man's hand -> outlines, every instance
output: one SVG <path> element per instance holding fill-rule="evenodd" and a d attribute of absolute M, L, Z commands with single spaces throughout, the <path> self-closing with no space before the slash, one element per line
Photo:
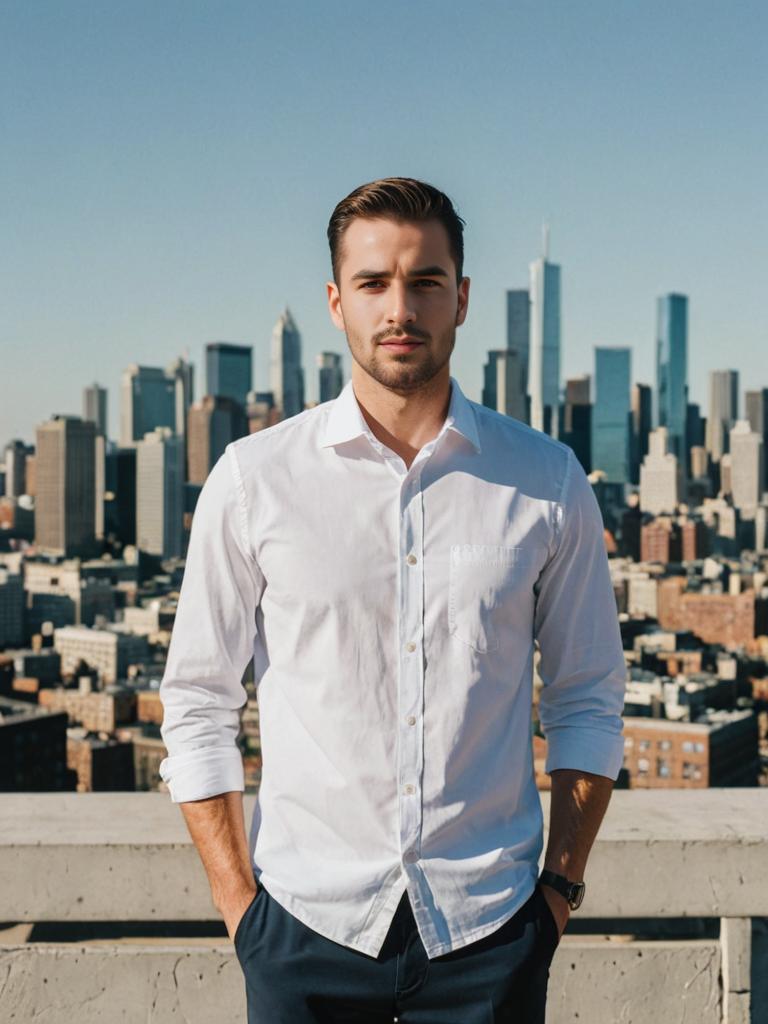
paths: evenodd
<path fill-rule="evenodd" d="M 244 825 L 242 792 L 232 791 L 212 797 L 180 804 L 191 836 L 200 856 L 209 879 L 213 902 L 222 915 L 231 940 L 245 911 L 257 891 Z"/>
<path fill-rule="evenodd" d="M 571 769 L 556 769 L 551 772 L 550 820 L 548 843 L 543 867 L 574 881 L 583 881 L 588 855 L 608 805 L 614 784 L 613 780 L 597 774 Z M 552 887 L 542 883 L 541 888 L 556 921 L 561 937 L 571 913 L 567 899 Z"/>
<path fill-rule="evenodd" d="M 242 888 L 220 899 L 218 907 L 224 920 L 230 940 L 234 941 L 234 937 L 238 926 L 248 907 L 259 890 L 258 885 L 251 888 Z"/>
<path fill-rule="evenodd" d="M 558 928 L 558 941 L 561 938 L 570 916 L 570 906 L 566 898 L 554 888 L 544 883 L 540 883 L 540 887 L 554 917 Z"/>

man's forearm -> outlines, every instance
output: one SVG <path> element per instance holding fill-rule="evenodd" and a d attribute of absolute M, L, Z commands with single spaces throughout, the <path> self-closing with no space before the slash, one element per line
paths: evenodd
<path fill-rule="evenodd" d="M 544 864 L 545 868 L 567 877 L 573 881 L 582 881 L 588 857 L 611 797 L 614 781 L 604 776 L 571 769 L 558 769 L 551 772 L 550 818 L 548 840 Z"/>
<path fill-rule="evenodd" d="M 234 791 L 197 801 L 184 802 L 180 804 L 191 836 L 206 870 L 214 903 L 221 912 L 231 936 L 241 915 L 256 892 L 256 885 L 245 831 L 242 792 Z"/>

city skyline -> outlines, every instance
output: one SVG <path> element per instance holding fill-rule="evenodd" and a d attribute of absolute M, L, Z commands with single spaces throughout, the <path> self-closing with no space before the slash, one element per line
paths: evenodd
<path fill-rule="evenodd" d="M 55 4 L 3 6 L 0 73 L 5 149 L 0 181 L 5 201 L 0 306 L 0 436 L 31 439 L 34 426 L 53 412 L 78 413 L 82 386 L 96 378 L 113 392 L 126 364 L 163 365 L 189 348 L 201 373 L 200 351 L 209 340 L 255 343 L 255 379 L 265 381 L 272 325 L 287 301 L 301 329 L 307 368 L 322 351 L 346 351 L 346 344 L 327 319 L 324 290 L 330 267 L 324 230 L 334 204 L 358 183 L 387 174 L 411 174 L 432 181 L 451 195 L 466 221 L 466 268 L 472 279 L 468 321 L 459 333 L 453 369 L 468 396 L 479 401 L 485 352 L 505 347 L 506 290 L 526 288 L 543 221 L 552 225 L 552 256 L 563 268 L 561 381 L 590 367 L 594 345 L 631 347 L 636 381 L 654 383 L 657 297 L 670 292 L 690 299 L 690 400 L 707 406 L 707 373 L 722 366 L 724 349 L 744 380 L 760 379 L 768 328 L 761 296 L 768 217 L 762 173 L 768 145 L 758 114 L 766 78 L 761 44 L 768 26 L 765 7 L 747 3 L 736 18 L 712 3 L 568 6 L 514 8 L 492 2 L 466 19 L 458 12 L 431 14 L 395 1 L 386 27 L 374 27 L 349 3 L 335 3 L 329 11 L 286 7 L 258 12 L 239 2 L 215 10 L 187 4 Z M 381 45 L 398 22 L 409 29 L 387 53 L 387 102 L 381 102 Z M 314 376 L 306 397 L 317 398 Z"/>

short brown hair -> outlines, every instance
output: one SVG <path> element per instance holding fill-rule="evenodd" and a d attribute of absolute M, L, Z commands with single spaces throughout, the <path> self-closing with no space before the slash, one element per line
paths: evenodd
<path fill-rule="evenodd" d="M 329 222 L 327 231 L 334 279 L 338 285 L 338 272 L 343 234 L 353 219 L 384 217 L 407 222 L 419 222 L 435 219 L 442 223 L 448 235 L 450 251 L 456 267 L 457 282 L 463 277 L 463 229 L 465 222 L 456 212 L 450 198 L 432 185 L 412 178 L 394 177 L 377 180 L 360 186 L 339 202 L 334 210 Z"/>

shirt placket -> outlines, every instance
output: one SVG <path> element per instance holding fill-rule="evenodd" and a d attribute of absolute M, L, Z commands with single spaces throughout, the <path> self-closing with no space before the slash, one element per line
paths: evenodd
<path fill-rule="evenodd" d="M 424 646 L 423 613 L 424 576 L 423 569 L 423 512 L 421 478 L 425 462 L 431 451 L 431 446 L 426 446 L 418 454 L 402 481 L 400 496 L 399 565 L 399 635 L 400 639 L 398 776 L 400 799 L 400 838 L 403 861 L 407 870 L 412 871 L 420 855 L 422 823 Z"/>

